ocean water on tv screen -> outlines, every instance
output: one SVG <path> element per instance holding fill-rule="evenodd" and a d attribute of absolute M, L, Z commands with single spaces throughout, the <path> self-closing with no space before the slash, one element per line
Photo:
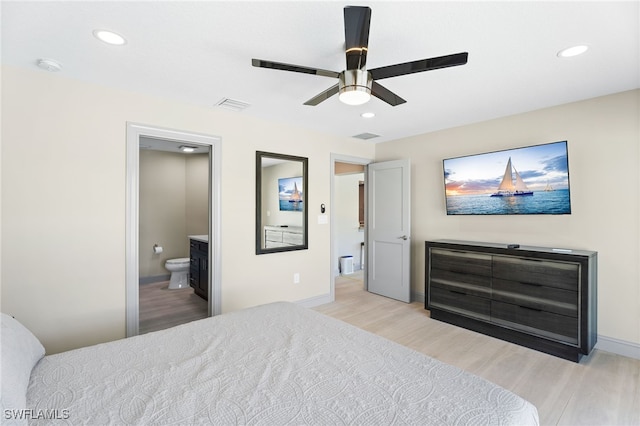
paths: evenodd
<path fill-rule="evenodd" d="M 552 191 L 536 191 L 532 196 L 523 196 L 491 197 L 490 194 L 472 195 L 448 196 L 446 200 L 447 215 L 499 215 L 522 214 L 571 214 L 569 189 L 560 189 Z"/>

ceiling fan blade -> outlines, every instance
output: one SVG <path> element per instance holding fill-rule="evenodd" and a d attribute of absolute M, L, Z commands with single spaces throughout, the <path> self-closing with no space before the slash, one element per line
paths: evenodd
<path fill-rule="evenodd" d="M 252 59 L 252 65 L 255 67 L 267 68 L 272 69 L 287 71 L 302 73 L 313 74 L 328 77 L 338 78 L 340 73 L 328 70 L 319 69 L 296 65 L 263 60 L 257 59 Z"/>
<path fill-rule="evenodd" d="M 367 54 L 369 33 L 371 14 L 371 9 L 367 7 L 346 6 L 344 10 L 345 42 L 346 58 L 347 70 L 363 69 L 366 65 L 366 58 Z"/>
<path fill-rule="evenodd" d="M 315 106 L 332 96 L 339 92 L 339 84 L 335 84 L 335 85 L 324 91 L 312 98 L 305 102 L 304 105 Z"/>
<path fill-rule="evenodd" d="M 372 84 L 371 90 L 371 94 L 392 106 L 396 106 L 402 104 L 407 101 L 405 100 L 389 90 L 383 86 L 374 81 Z"/>
<path fill-rule="evenodd" d="M 455 54 L 398 64 L 382 67 L 369 70 L 373 79 L 377 80 L 409 74 L 437 69 L 462 65 L 467 63 L 468 56 L 467 52 Z"/>

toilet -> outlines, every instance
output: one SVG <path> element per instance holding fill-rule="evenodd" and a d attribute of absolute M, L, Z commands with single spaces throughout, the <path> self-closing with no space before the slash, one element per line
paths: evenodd
<path fill-rule="evenodd" d="M 168 259 L 165 264 L 166 269 L 171 272 L 170 282 L 168 288 L 171 289 L 180 289 L 185 288 L 189 286 L 188 277 L 190 265 L 190 258 L 177 258 L 173 259 Z"/>

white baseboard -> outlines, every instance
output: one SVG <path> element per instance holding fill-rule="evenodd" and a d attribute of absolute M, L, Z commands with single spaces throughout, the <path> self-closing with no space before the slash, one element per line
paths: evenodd
<path fill-rule="evenodd" d="M 297 304 L 307 308 L 311 308 L 332 302 L 331 298 L 329 293 L 324 295 L 317 296 L 310 298 L 301 300 L 294 302 Z"/>
<path fill-rule="evenodd" d="M 168 281 L 170 278 L 171 274 L 164 274 L 162 275 L 153 276 L 141 277 L 139 279 L 139 285 L 149 284 L 158 282 L 163 281 Z"/>
<path fill-rule="evenodd" d="M 420 302 L 424 304 L 425 300 L 425 294 L 420 292 L 411 292 L 411 301 L 414 302 Z"/>
<path fill-rule="evenodd" d="M 595 346 L 596 349 L 640 360 L 640 344 L 625 341 L 609 337 L 598 335 L 598 340 Z"/>

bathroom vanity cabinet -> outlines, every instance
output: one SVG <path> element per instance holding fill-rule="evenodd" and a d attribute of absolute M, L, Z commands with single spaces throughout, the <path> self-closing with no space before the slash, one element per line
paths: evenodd
<path fill-rule="evenodd" d="M 208 301 L 209 272 L 208 269 L 208 243 L 200 240 L 191 238 L 190 241 L 190 273 L 189 282 L 195 293 L 199 296 Z"/>
<path fill-rule="evenodd" d="M 583 355 L 588 355 L 596 344 L 597 334 L 597 253 L 592 251 L 556 249 L 526 246 L 511 248 L 501 244 L 440 240 L 426 242 L 426 309 L 430 310 L 431 318 L 443 321 L 574 361 L 578 362 Z"/>

